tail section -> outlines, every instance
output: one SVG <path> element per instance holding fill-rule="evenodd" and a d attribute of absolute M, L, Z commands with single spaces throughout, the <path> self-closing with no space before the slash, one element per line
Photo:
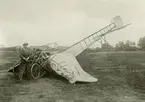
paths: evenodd
<path fill-rule="evenodd" d="M 120 17 L 121 16 L 117 16 L 115 17 L 111 20 L 111 24 L 109 24 L 109 25 L 94 33 L 78 42 L 71 46 L 63 52 L 68 53 L 72 53 L 75 57 L 79 55 L 81 53 L 86 49 L 96 42 L 97 41 L 101 39 L 102 37 L 111 32 L 116 31 L 120 29 L 124 28 L 129 25 L 126 25 L 124 26 L 122 21 Z"/>

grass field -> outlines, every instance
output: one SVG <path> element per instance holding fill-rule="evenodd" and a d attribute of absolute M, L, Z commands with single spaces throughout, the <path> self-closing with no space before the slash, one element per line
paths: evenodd
<path fill-rule="evenodd" d="M 89 102 L 93 101 L 98 102 L 145 102 L 145 77 L 145 52 L 108 52 L 110 53 L 103 52 L 100 52 L 96 53 L 83 53 L 79 56 L 77 58 L 84 70 L 86 71 L 93 76 L 97 78 L 98 78 L 98 82 L 94 83 L 77 83 L 76 85 L 72 85 L 69 83 L 64 79 L 57 76 L 47 76 L 43 78 L 36 80 L 28 81 L 30 80 L 23 80 L 20 84 L 17 80 L 12 73 L 0 73 L 0 102 L 48 102 L 56 100 L 69 102 L 69 100 L 84 101 Z M 0 52 L 0 70 L 6 70 L 10 68 L 18 59 L 18 56 L 15 55 L 14 52 Z"/>

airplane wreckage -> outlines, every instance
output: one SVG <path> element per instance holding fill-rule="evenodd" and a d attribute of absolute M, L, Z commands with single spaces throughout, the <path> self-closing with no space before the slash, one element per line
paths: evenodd
<path fill-rule="evenodd" d="M 44 51 L 43 50 L 35 52 L 33 57 L 31 58 L 30 59 L 30 67 L 26 69 L 25 73 L 24 73 L 28 78 L 33 79 L 37 79 L 45 75 L 45 73 L 52 71 L 68 80 L 71 84 L 75 83 L 76 82 L 97 82 L 98 80 L 99 79 L 95 78 L 86 72 L 81 68 L 81 66 L 77 60 L 76 57 L 86 49 L 96 42 L 102 39 L 105 35 L 110 33 L 121 29 L 126 27 L 131 24 L 129 24 L 123 25 L 123 23 L 120 17 L 121 16 L 117 16 L 112 19 L 110 24 L 98 31 L 92 34 L 78 42 L 73 45 L 69 47 L 65 50 L 61 52 L 59 52 L 55 54 L 48 54 Z M 15 66 L 9 69 L 8 72 L 13 72 L 15 76 L 20 63 L 19 62 L 15 64 Z"/>

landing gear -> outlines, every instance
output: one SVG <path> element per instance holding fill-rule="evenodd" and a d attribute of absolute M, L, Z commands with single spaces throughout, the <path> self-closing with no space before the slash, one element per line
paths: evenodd
<path fill-rule="evenodd" d="M 36 63 L 32 64 L 32 66 L 30 68 L 30 72 L 32 79 L 38 79 L 40 76 L 40 66 Z"/>

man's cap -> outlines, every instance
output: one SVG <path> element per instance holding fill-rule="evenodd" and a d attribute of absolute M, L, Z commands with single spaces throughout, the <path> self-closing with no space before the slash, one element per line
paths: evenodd
<path fill-rule="evenodd" d="M 23 45 L 28 45 L 28 43 L 24 43 Z"/>

